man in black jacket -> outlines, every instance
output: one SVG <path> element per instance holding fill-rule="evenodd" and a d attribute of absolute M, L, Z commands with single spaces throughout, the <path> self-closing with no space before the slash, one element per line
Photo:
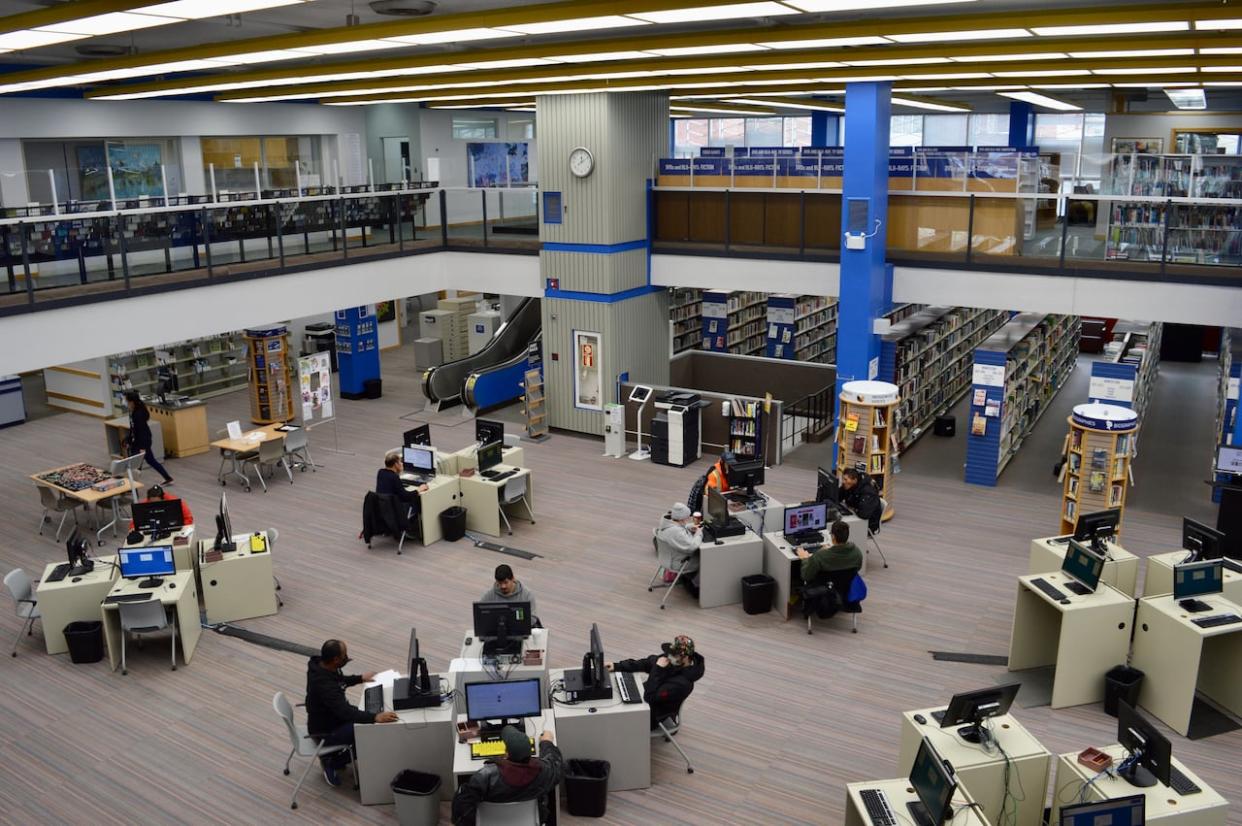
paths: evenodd
<path fill-rule="evenodd" d="M 525 733 L 512 726 L 505 726 L 501 735 L 506 747 L 506 757 L 495 761 L 488 761 L 464 784 L 458 787 L 452 803 L 452 823 L 456 826 L 475 826 L 477 806 L 483 802 L 505 803 L 532 800 L 539 800 L 540 823 L 547 822 L 549 815 L 548 805 L 550 794 L 563 778 L 563 757 L 550 732 L 544 731 L 540 737 L 538 758 L 532 758 L 530 740 Z"/>
<path fill-rule="evenodd" d="M 875 483 L 870 477 L 854 468 L 847 468 L 842 471 L 841 480 L 841 502 L 857 516 L 867 522 L 871 533 L 875 533 L 879 530 L 883 509 L 880 495 Z"/>
<path fill-rule="evenodd" d="M 419 504 L 419 493 L 428 490 L 428 486 L 424 484 L 418 487 L 417 492 L 407 490 L 399 475 L 403 472 L 402 456 L 400 451 L 394 449 L 385 454 L 384 467 L 377 471 L 375 493 L 382 495 L 393 495 L 413 508 L 417 508 Z"/>
<path fill-rule="evenodd" d="M 705 663 L 703 656 L 697 653 L 692 638 L 680 634 L 670 643 L 662 644 L 663 655 L 654 655 L 641 659 L 634 659 L 605 663 L 608 671 L 629 672 L 643 672 L 648 674 L 644 689 L 643 699 L 651 707 L 651 729 L 656 729 L 659 723 L 673 716 L 693 690 L 694 684 L 704 675 Z"/>
<path fill-rule="evenodd" d="M 323 643 L 320 655 L 309 658 L 307 673 L 306 705 L 308 734 L 322 739 L 323 746 L 354 745 L 354 724 L 395 722 L 399 719 L 393 711 L 385 711 L 372 715 L 351 704 L 346 697 L 345 688 L 375 679 L 375 672 L 345 676 L 341 670 L 350 660 L 345 641 L 332 639 Z M 343 751 L 321 759 L 325 779 L 331 786 L 340 786 L 338 771 L 351 760 L 350 751 Z"/>

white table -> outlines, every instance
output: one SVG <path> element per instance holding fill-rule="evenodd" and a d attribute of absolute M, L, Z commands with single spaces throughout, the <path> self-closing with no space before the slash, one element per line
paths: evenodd
<path fill-rule="evenodd" d="M 449 677 L 456 691 L 456 711 L 465 713 L 465 688 L 468 683 L 496 681 L 484 666 L 483 657 L 483 642 L 468 631 L 464 633 L 460 656 L 449 664 Z M 543 650 L 541 665 L 505 664 L 499 666 L 500 671 L 506 674 L 506 680 L 513 681 L 536 678 L 540 680 L 541 707 L 548 708 L 548 631 L 544 629 L 533 629 L 530 637 L 523 641 L 522 654 L 529 650 Z"/>
<path fill-rule="evenodd" d="M 402 771 L 409 769 L 441 777 L 440 797 L 445 800 L 451 799 L 455 790 L 453 779 L 454 711 L 452 703 L 446 702 L 437 707 L 399 711 L 397 723 L 371 724 L 356 724 L 354 728 L 361 802 L 365 805 L 393 803 L 391 781 Z M 384 685 L 384 710 L 392 710 L 392 682 L 366 683 L 366 687 L 378 684 Z M 360 695 L 358 707 L 363 708 L 363 700 Z"/>
<path fill-rule="evenodd" d="M 1183 562 L 1188 553 L 1185 549 L 1147 557 L 1147 564 L 1143 595 L 1150 596 L 1173 593 L 1173 574 L 1174 566 Z M 1223 583 L 1222 594 L 1224 598 L 1238 605 L 1242 605 L 1242 575 L 1227 568 L 1223 568 Z"/>
<path fill-rule="evenodd" d="M 647 788 L 651 785 L 651 763 L 650 706 L 644 702 L 625 705 L 621 700 L 618 684 L 619 674 L 610 674 L 613 685 L 613 698 L 606 700 L 586 701 L 573 705 L 554 703 L 553 708 L 557 725 L 557 742 L 566 760 L 575 759 L 607 760 L 610 764 L 609 792 Z M 565 669 L 553 669 L 549 675 L 554 685 L 563 678 Z M 635 677 L 641 693 L 646 674 L 636 673 Z"/>
<path fill-rule="evenodd" d="M 1118 544 L 1110 541 L 1105 546 L 1108 552 L 1101 575 L 1100 581 L 1113 587 L 1132 598 L 1137 595 L 1136 587 L 1138 568 L 1138 557 L 1127 551 Z M 1031 540 L 1028 573 L 1035 574 L 1048 573 L 1060 571 L 1069 546 L 1067 541 L 1068 537 L 1045 537 Z"/>

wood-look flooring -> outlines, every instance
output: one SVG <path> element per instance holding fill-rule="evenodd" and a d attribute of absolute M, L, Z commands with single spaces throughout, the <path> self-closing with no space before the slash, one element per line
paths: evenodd
<path fill-rule="evenodd" d="M 572 666 L 583 652 L 591 622 L 598 622 L 609 658 L 649 654 L 676 633 L 690 634 L 706 658 L 706 675 L 685 707 L 681 741 L 697 769 L 689 776 L 670 745 L 653 742 L 653 787 L 611 795 L 605 824 L 841 824 L 846 782 L 896 776 L 900 711 L 941 703 L 955 691 L 990 685 L 1004 672 L 998 667 L 935 662 L 929 649 L 1006 654 L 1017 575 L 1026 572 L 1029 539 L 1056 530 L 1058 500 L 1054 492 L 969 488 L 957 480 L 903 473 L 896 479 L 895 518 L 881 534 L 891 569 L 871 559 L 870 592 L 857 636 L 843 619 L 821 623 L 813 636 L 772 613 L 748 617 L 739 605 L 701 611 L 683 592 L 672 595 L 664 612 L 645 587 L 654 567 L 649 532 L 660 511 L 684 495 L 705 464 L 680 470 L 603 457 L 600 440 L 563 434 L 524 449 L 533 474 L 537 525 L 516 522 L 512 545 L 544 555 L 530 563 L 458 543 L 410 546 L 401 557 L 382 539 L 370 551 L 357 539 L 360 505 L 385 449 L 395 444 L 421 402 L 409 351 L 385 353 L 383 399 L 339 402 L 339 421 L 313 430 L 312 453 L 324 467 L 246 494 L 230 483 L 229 500 L 235 529 L 279 528 L 274 561 L 286 606 L 274 617 L 238 623 L 247 629 L 312 646 L 331 636 L 347 639 L 357 671 L 400 667 L 412 625 L 434 670 L 444 670 L 471 621 L 470 604 L 490 583 L 493 566 L 508 561 L 538 597 L 541 617 L 551 631 L 551 665 Z M 280 774 L 289 741 L 270 704 L 274 690 L 302 700 L 304 659 L 205 631 L 191 665 L 170 672 L 162 640 L 131 652 L 129 676 L 44 654 L 39 627 L 0 668 L 0 805 L 5 823 L 392 823 L 393 807 L 362 807 L 350 788 L 333 789 L 312 773 L 293 813 L 288 806 L 293 780 Z M 62 547 L 35 533 L 39 502 L 27 474 L 74 461 L 106 460 L 102 421 L 65 413 L 0 432 L 0 571 L 19 565 L 31 572 L 63 556 Z M 1114 742 L 1116 721 L 1095 705 L 1069 709 L 1018 709 L 1020 719 L 1054 754 Z M 1242 731 L 1196 742 L 1171 734 L 1175 753 L 1229 799 L 1242 802 Z M 217 454 L 168 461 L 175 487 L 205 523 L 217 504 Z M 1131 511 L 1126 516 L 1124 545 L 1142 555 L 1177 547 L 1181 514 Z M 811 496 L 820 445 L 801 449 L 798 461 L 769 472 L 767 491 L 784 502 Z M 441 414 L 432 428 L 436 445 L 453 451 L 473 439 L 472 423 Z M 247 414 L 245 394 L 212 399 L 208 419 L 213 430 Z M 6 646 L 19 628 L 6 596 L 0 628 Z M 1235 802 L 1228 823 L 1242 825 L 1242 808 Z"/>

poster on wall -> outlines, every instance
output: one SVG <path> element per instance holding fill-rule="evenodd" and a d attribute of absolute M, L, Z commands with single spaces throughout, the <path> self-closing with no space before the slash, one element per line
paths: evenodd
<path fill-rule="evenodd" d="M 113 185 L 117 199 L 145 196 L 163 196 L 163 181 L 161 169 L 162 155 L 161 147 L 156 144 L 128 144 L 110 143 L 107 147 L 107 158 L 113 174 Z"/>
<path fill-rule="evenodd" d="M 109 198 L 106 170 L 106 156 L 103 144 L 95 145 L 81 145 L 76 148 L 77 159 L 79 174 L 79 191 L 83 200 L 104 200 Z"/>
<path fill-rule="evenodd" d="M 377 302 L 376 307 L 376 314 L 378 323 L 382 323 L 396 320 L 396 304 L 395 300 Z"/>
<path fill-rule="evenodd" d="M 331 361 L 329 352 L 325 351 L 302 356 L 298 361 L 299 371 L 299 386 L 301 401 L 301 421 L 305 426 L 316 419 L 325 421 L 333 418 L 334 411 L 331 380 Z"/>
<path fill-rule="evenodd" d="M 603 407 L 602 392 L 602 374 L 600 354 L 601 334 L 594 332 L 574 331 L 574 349 L 575 363 L 574 374 L 575 408 L 602 411 Z"/>
<path fill-rule="evenodd" d="M 1111 145 L 1112 154 L 1130 155 L 1131 154 L 1158 155 L 1163 153 L 1163 138 L 1119 138 L 1113 137 Z"/>
<path fill-rule="evenodd" d="M 529 183 L 529 165 L 528 142 L 471 142 L 466 145 L 470 184 L 474 188 L 522 185 Z"/>

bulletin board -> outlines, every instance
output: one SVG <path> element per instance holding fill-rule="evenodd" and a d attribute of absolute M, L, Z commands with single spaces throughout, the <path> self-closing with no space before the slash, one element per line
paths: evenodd
<path fill-rule="evenodd" d="M 332 394 L 330 353 L 326 351 L 309 354 L 298 359 L 298 369 L 300 388 L 301 420 L 305 426 L 314 421 L 327 421 L 334 418 L 334 405 Z"/>

